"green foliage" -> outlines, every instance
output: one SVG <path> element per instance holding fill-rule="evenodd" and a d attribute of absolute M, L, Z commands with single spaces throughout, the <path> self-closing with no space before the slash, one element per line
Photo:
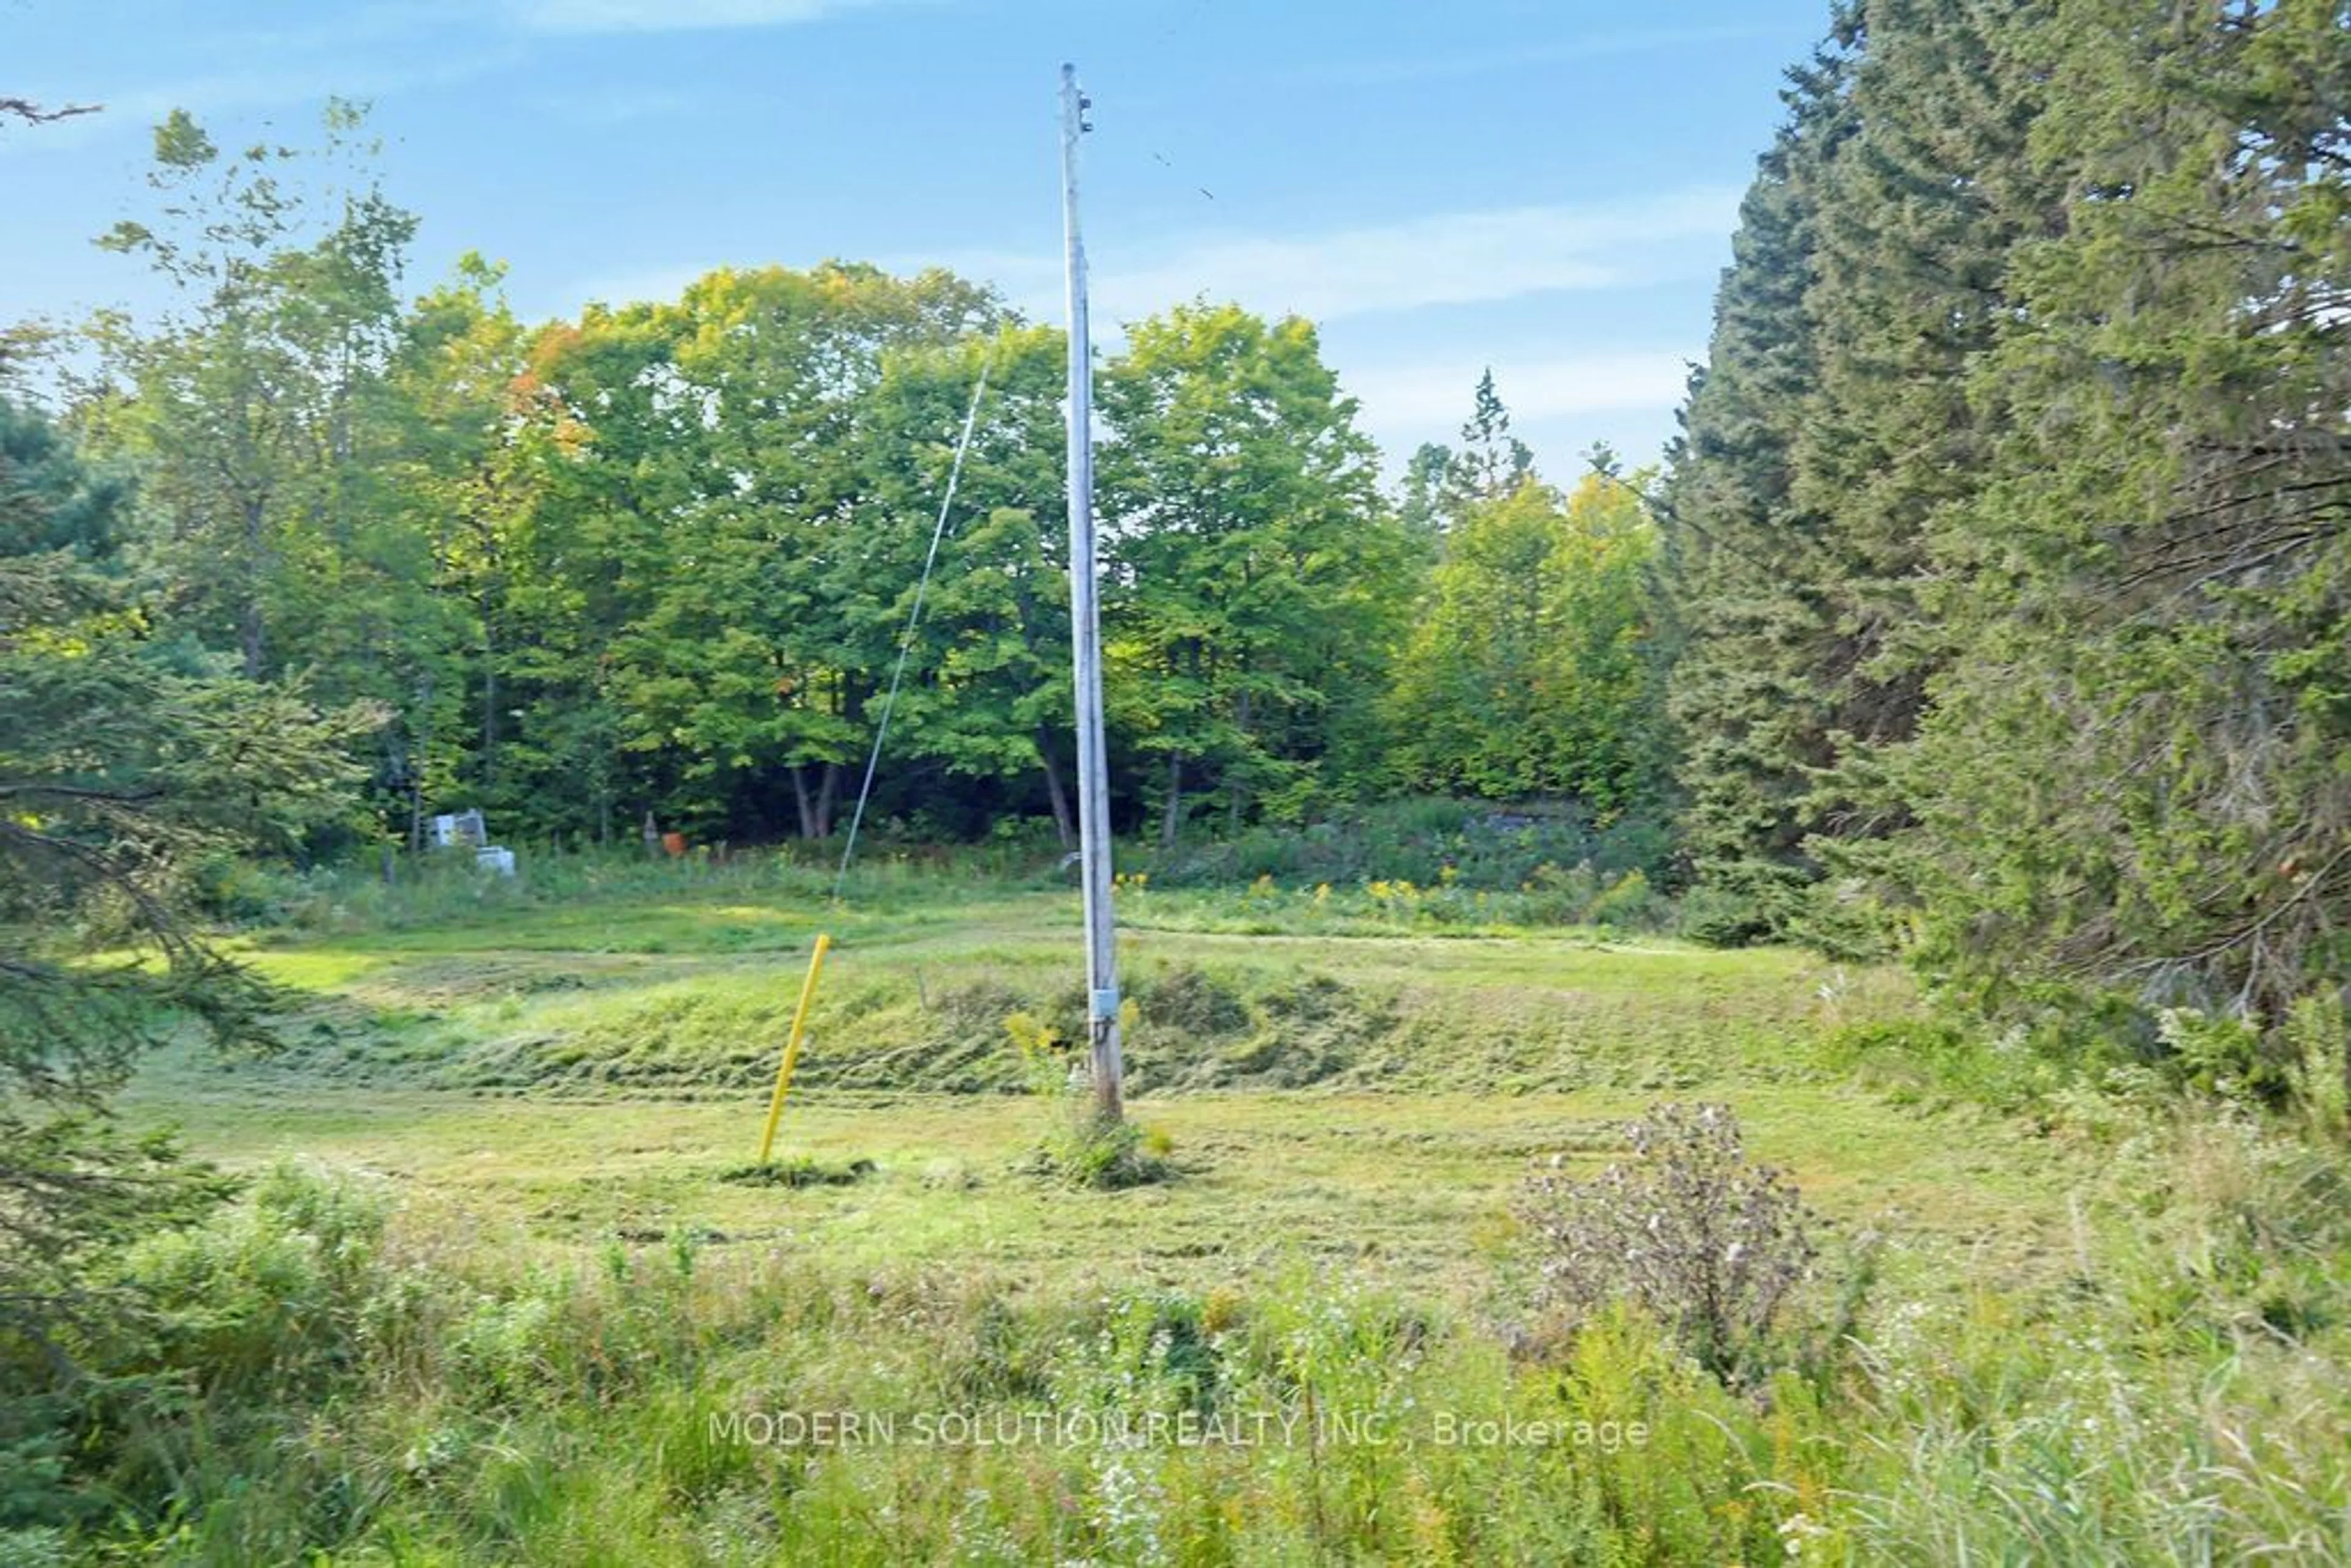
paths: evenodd
<path fill-rule="evenodd" d="M 114 1503 L 69 1525 L 15 1526 L 10 1549 L 57 1559 L 138 1551 L 214 1563 L 383 1555 L 446 1562 L 693 1559 L 715 1537 L 758 1522 L 751 1561 L 985 1559 L 1222 1563 L 1307 1560 L 1907 1561 L 1995 1548 L 2021 1561 L 2328 1560 L 2351 1494 L 2338 1283 L 2347 1257 L 2338 1166 L 2234 1117 L 2176 1124 L 2156 1114 L 2108 1152 L 2057 1281 L 1986 1280 L 1980 1251 L 1955 1290 L 1887 1286 L 1844 1317 L 1847 1353 L 1823 1372 L 1727 1385 L 1646 1318 L 1610 1307 L 1531 1359 L 1481 1312 L 1364 1279 L 1320 1256 L 1217 1284 L 1027 1279 L 975 1267 L 858 1269 L 661 1237 L 559 1260 L 486 1239 L 460 1245 L 350 1177 L 283 1167 L 203 1229 L 123 1260 L 162 1294 L 183 1385 L 152 1385 L 77 1446 L 74 1462 Z M 851 1410 L 872 1425 L 850 1444 L 792 1444 L 760 1420 Z M 917 1423 L 949 1416 L 1003 1441 L 919 1440 Z M 1241 1440 L 1181 1440 L 1213 1420 Z"/>
<path fill-rule="evenodd" d="M 128 1305 L 91 1288 L 90 1265 L 130 1237 L 183 1223 L 220 1197 L 224 1184 L 206 1168 L 180 1161 L 167 1138 L 128 1136 L 110 1123 L 108 1103 L 144 1052 L 192 1025 L 225 1043 L 262 1040 L 268 988 L 207 943 L 193 924 L 197 873 L 217 856 L 283 846 L 347 810 L 354 773 L 344 748 L 378 716 L 365 708 L 322 715 L 299 693 L 186 668 L 148 638 L 149 615 L 119 559 L 120 487 L 92 483 L 47 423 L 0 400 L 0 1362 L 25 1379 L 0 1398 L 0 1441 L 15 1421 L 16 1391 L 78 1379 L 73 1337 L 119 1329 Z"/>
<path fill-rule="evenodd" d="M 1739 946 L 1782 938 L 1796 930 L 1808 893 L 1801 874 L 1789 868 L 1760 861 L 1733 861 L 1716 865 L 1710 876 L 1689 890 L 1681 903 L 1679 930 L 1691 939 L 1714 946 Z"/>
<path fill-rule="evenodd" d="M 1670 684 L 1698 894 L 1685 927 L 1717 940 L 1796 936 L 1859 954 L 1898 934 L 1946 999 L 2038 1037 L 2152 1036 L 2163 1009 L 2245 1019 L 2265 1067 L 2189 1066 L 2185 1076 L 2273 1094 L 2294 1006 L 2338 988 L 2350 817 L 2344 790 L 2345 392 L 2340 346 L 2346 163 L 2335 98 L 2351 68 L 2339 16 L 2326 5 L 2186 5 L 2158 17 L 2121 0 L 1945 6 L 1903 2 L 1841 11 L 1829 47 L 1794 79 L 1790 123 L 1759 172 L 1666 497 L 1663 575 L 1677 658 Z M 1841 888 L 1831 903 L 1792 890 L 1828 873 Z"/>
<path fill-rule="evenodd" d="M 1595 474 L 1563 499 L 1531 481 L 1467 508 L 1447 536 L 1444 559 L 1433 571 L 1427 604 L 1404 653 L 1388 698 L 1401 773 L 1413 787 L 1501 800 L 1562 796 L 1604 817 L 1639 807 L 1656 796 L 1659 751 L 1646 581 L 1656 545 L 1637 489 Z"/>
<path fill-rule="evenodd" d="M 931 357 L 902 356 L 886 364 L 879 393 L 886 405 L 873 434 L 874 463 L 892 477 L 893 504 L 907 515 L 934 518 L 952 459 L 948 443 L 963 412 L 955 405 L 984 366 L 989 387 L 965 464 L 955 517 L 933 580 L 893 727 L 893 754 L 935 760 L 958 781 L 996 780 L 1013 790 L 1041 776 L 1064 848 L 1075 832 L 1065 760 L 1072 708 L 1064 512 L 1060 460 L 1065 349 L 1058 331 L 1023 327 Z M 911 551 L 891 571 L 910 601 L 921 562 Z M 901 602 L 892 601 L 890 632 L 896 632 Z M 949 830 L 960 837 L 972 828 L 960 821 Z"/>
<path fill-rule="evenodd" d="M 2282 1028 L 2297 996 L 2332 990 L 2340 977 L 2345 817 L 2338 669 L 2344 612 L 2341 364 L 2325 310 L 2347 261 L 2340 242 L 2309 244 L 2302 225 L 2340 204 L 2344 173 L 2333 120 L 2266 69 L 2291 56 L 2296 81 L 2341 80 L 2346 57 L 2339 29 L 2310 30 L 2320 6 L 2285 5 L 2242 17 L 2185 12 L 2161 26 L 2121 27 L 2108 7 L 2069 5 L 2035 38 L 2052 60 L 2053 112 L 2034 131 L 2035 159 L 2072 182 L 2067 232 L 2017 253 L 2017 288 L 2035 327 L 1972 364 L 1972 395 L 1984 406 L 2046 412 L 2010 422 L 1977 503 L 1954 520 L 1951 556 L 1972 573 L 1943 612 L 1968 639 L 1925 735 L 1898 772 L 1920 821 L 1886 868 L 1922 905 L 1922 958 L 1983 1009 L 2022 1016 L 2039 1004 L 2034 981 L 2056 978 Z"/>
<path fill-rule="evenodd" d="M 2293 1099 L 2302 1112 L 2314 1140 L 2340 1146 L 2351 1141 L 2351 1027 L 2346 1027 L 2344 1004 L 2338 999 L 2310 996 L 2296 1002 L 2285 1036 L 2294 1056 L 2287 1069 Z"/>
<path fill-rule="evenodd" d="M 1453 455 L 1444 480 L 1455 523 L 1476 503 L 1507 498 L 1533 477 L 1532 451 L 1510 432 L 1511 421 L 1489 367 L 1483 371 L 1473 395 L 1473 412 L 1461 431 L 1461 449 Z"/>
<path fill-rule="evenodd" d="M 1825 169 L 1850 132 L 1848 39 L 1825 47 L 1808 67 L 1792 73 L 1789 118 L 1743 201 L 1732 266 L 1722 278 L 1707 366 L 1694 378 L 1661 511 L 1661 580 L 1675 654 L 1668 692 L 1670 716 L 1680 733 L 1677 773 L 1688 798 L 1684 827 L 1693 855 L 1710 879 L 1751 861 L 1802 873 L 1808 769 L 1823 761 L 1828 718 L 1822 650 L 1832 620 L 1819 595 L 1836 571 L 1817 562 L 1828 524 L 1798 498 L 1795 468 L 1807 403 L 1819 380 L 1818 220 Z"/>
<path fill-rule="evenodd" d="M 1813 883 L 1804 890 L 1802 909 L 1785 928 L 1790 937 L 1835 960 L 1874 962 L 1893 957 L 1897 950 L 1899 926 L 1894 915 L 1862 879 L 1841 876 Z"/>
<path fill-rule="evenodd" d="M 257 1401 L 300 1398 L 356 1354 L 361 1338 L 386 1326 L 370 1322 L 358 1299 L 372 1286 L 389 1206 L 386 1195 L 354 1180 L 329 1177 L 283 1164 L 254 1184 L 247 1200 L 204 1227 L 154 1235 L 128 1249 L 110 1266 L 137 1290 L 159 1319 L 152 1354 L 162 1367 L 197 1369 L 201 1392 Z"/>
<path fill-rule="evenodd" d="M 1322 354 L 1313 327 L 1294 317 L 1270 325 L 1233 306 L 1195 305 L 1137 324 L 1102 379 L 1101 407 L 1120 438 L 1102 450 L 1103 509 L 1113 568 L 1104 632 L 1113 725 L 1163 767 L 1162 845 L 1175 844 L 1188 789 L 1203 782 L 1224 790 L 1228 824 L 1238 827 L 1257 804 L 1284 821 L 1375 774 L 1382 739 L 1375 709 L 1410 605 L 1406 574 L 1417 552 L 1374 489 L 1375 452 Z"/>
<path fill-rule="evenodd" d="M 573 365 L 593 379 L 567 392 L 559 417 L 575 428 L 572 482 L 589 482 L 627 584 L 586 635 L 610 648 L 609 675 L 623 747 L 667 774 L 670 813 L 693 825 L 727 821 L 742 795 L 794 793 L 802 836 L 827 837 L 845 770 L 871 744 L 870 700 L 878 698 L 945 476 L 944 452 L 957 422 L 937 403 L 960 400 L 977 355 L 958 356 L 930 409 L 915 445 L 884 366 L 891 357 L 992 332 L 1003 312 L 983 290 L 941 272 L 901 281 L 867 267 L 834 264 L 808 272 L 720 270 L 695 283 L 678 304 L 590 318 L 549 379 L 567 382 Z M 593 582 L 609 573 L 593 557 L 572 568 Z M 609 336 L 622 351 L 608 359 L 598 340 Z"/>
<path fill-rule="evenodd" d="M 1469 800 L 1434 797 L 1410 797 L 1364 805 L 1296 825 L 1268 825 L 1149 859 L 1146 873 L 1154 885 L 1178 887 L 1248 884 L 1267 877 L 1289 887 L 1348 889 L 1377 881 L 1409 883 L 1421 887 L 1510 892 L 1520 890 L 1546 868 L 1585 866 L 1611 882 L 1636 872 L 1655 883 L 1671 876 L 1668 830 L 1655 819 L 1626 815 L 1598 823 L 1576 808 L 1541 803 L 1491 809 Z"/>
<path fill-rule="evenodd" d="M 1819 1044 L 1823 1064 L 1878 1090 L 1898 1103 L 1973 1103 L 2017 1113 L 2043 1107 L 2085 1077 L 2084 1063 L 2060 1061 L 2015 1033 L 1988 1040 L 1948 1018 L 1896 1018 L 1846 1024 L 1832 1030 Z"/>
<path fill-rule="evenodd" d="M 1903 820 L 1904 804 L 1881 788 L 1875 758 L 1913 735 L 1942 652 L 1938 627 L 1920 616 L 1920 585 L 1935 580 L 1934 521 L 1973 493 L 1994 420 L 1968 400 L 1962 370 L 2008 322 L 2008 256 L 2050 221 L 2049 174 L 2024 158 L 2025 130 L 2037 111 L 2040 78 L 2018 58 L 2035 6 L 1900 4 L 1841 8 L 1828 46 L 1794 78 L 1789 123 L 1761 169 L 1743 213 L 1738 263 L 1722 286 L 1709 363 L 1694 386 L 1668 503 L 1668 584 L 1685 647 L 1674 681 L 1695 852 L 1709 878 L 1754 862 L 1815 875 L 1824 842 L 1877 838 Z"/>
<path fill-rule="evenodd" d="M 227 151 L 184 111 L 158 130 L 151 207 L 106 242 L 154 266 L 177 289 L 178 312 L 152 328 L 110 317 L 97 329 L 105 374 L 69 412 L 107 461 L 141 481 L 131 552 L 159 580 L 156 634 L 265 681 L 301 669 L 323 699 L 375 701 L 387 716 L 371 748 L 372 824 L 340 828 L 318 847 L 422 846 L 429 813 L 481 806 L 504 839 L 630 841 L 645 823 L 717 843 L 831 836 L 872 744 L 972 392 L 987 382 L 898 699 L 876 815 L 960 840 L 1040 817 L 1071 838 L 1060 340 L 982 287 L 938 271 L 898 278 L 861 264 L 712 272 L 671 301 L 587 308 L 575 319 L 527 326 L 503 302 L 503 270 L 470 255 L 422 298 L 400 298 L 413 220 L 376 188 L 361 110 L 331 104 L 319 146 Z M 1532 466 L 1489 374 L 1458 452 L 1431 457 L 1417 520 L 1401 519 L 1378 493 L 1376 455 L 1308 324 L 1200 302 L 1135 325 L 1101 380 L 1108 698 L 1119 817 L 1157 816 L 1163 845 L 1212 798 L 1227 836 L 1377 800 L 1412 785 L 1567 796 L 1604 818 L 1653 807 L 1659 766 L 1651 627 L 1637 591 L 1651 536 L 1629 493 L 1587 486 L 1555 508 L 1539 593 L 1540 670 L 1493 665 L 1464 610 L 1427 653 L 1447 689 L 1434 714 L 1393 688 L 1437 537 L 1511 502 Z M 1519 703 L 1510 716 L 1463 714 L 1497 678 Z M 1456 759 L 1424 739 L 1435 720 L 1476 740 Z M 1446 604 L 1480 592 L 1468 549 Z M 311 195 L 309 170 L 329 170 L 340 199 Z"/>

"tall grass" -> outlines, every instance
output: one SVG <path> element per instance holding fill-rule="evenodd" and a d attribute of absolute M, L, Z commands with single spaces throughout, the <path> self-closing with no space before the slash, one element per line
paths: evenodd
<path fill-rule="evenodd" d="M 1670 867 L 1670 832 L 1659 821 L 1623 817 L 1601 821 L 1574 808 L 1547 803 L 1510 807 L 1440 797 L 1385 801 L 1322 821 L 1303 824 L 1265 824 L 1220 840 L 1184 844 L 1172 851 L 1150 850 L 1141 867 L 1167 886 L 1239 885 L 1265 877 L 1287 883 L 1350 885 L 1378 881 L 1433 887 L 1442 880 L 1491 892 L 1516 891 L 1544 868 L 1585 867 L 1607 882 L 1638 870 L 1650 882 L 1662 881 Z"/>
<path fill-rule="evenodd" d="M 1274 923 L 1304 935 L 1384 929 L 1596 925 L 1655 931 L 1670 925 L 1671 910 L 1659 890 L 1668 868 L 1665 837 L 1654 824 L 1627 821 L 1600 827 L 1572 812 L 1504 814 L 1454 800 L 1400 801 L 1303 828 L 1258 828 L 1169 854 L 1139 843 L 1115 849 L 1126 892 L 1155 891 L 1159 916 L 1197 930 Z M 296 872 L 225 860 L 207 869 L 203 884 L 213 913 L 238 925 L 343 935 L 465 925 L 528 911 L 669 899 L 830 903 L 838 879 L 840 843 L 821 840 L 743 849 L 700 845 L 679 856 L 629 850 L 521 845 L 517 876 L 481 872 L 462 851 L 350 862 Z M 1058 845 L 1029 833 L 960 844 L 914 843 L 881 835 L 868 841 L 839 885 L 849 908 L 885 915 L 972 898 L 1076 886 Z"/>
<path fill-rule="evenodd" d="M 813 907 L 830 904 L 836 887 L 839 850 L 820 841 L 719 853 L 704 847 L 677 857 L 613 850 L 525 850 L 511 878 L 479 869 L 459 852 L 398 858 L 388 877 L 380 866 L 348 862 L 297 872 L 242 865 L 217 872 L 209 888 L 214 913 L 246 926 L 330 934 L 427 929 L 488 922 L 520 912 L 676 900 L 712 902 L 767 900 Z M 952 904 L 967 897 L 1058 885 L 1057 861 L 1019 845 L 984 844 L 943 847 L 882 847 L 856 862 L 841 891 L 856 908 L 883 915 Z"/>
<path fill-rule="evenodd" d="M 1530 1342 L 1483 1310 L 1369 1286 L 1306 1258 L 1283 1273 L 1197 1290 L 1016 1280 L 977 1267 L 833 1268 L 798 1253 L 705 1248 L 693 1233 L 581 1255 L 549 1252 L 406 1217 L 364 1178 L 286 1167 L 204 1228 L 151 1241 L 122 1259 L 117 1282 L 152 1303 L 154 1333 L 145 1343 L 78 1346 L 96 1379 L 55 1436 L 64 1479 L 45 1496 L 13 1490 L 0 1541 L 16 1557 L 153 1553 L 193 1562 L 664 1563 L 1977 1562 L 2337 1563 L 2351 1555 L 2351 1335 L 2341 1316 L 2351 1252 L 2338 1159 L 2225 1114 L 2142 1124 L 2115 1150 L 2111 1186 L 2087 1195 L 2067 1277 L 2046 1287 L 1870 1300 L 1833 1345 L 1728 1387 L 1630 1309 L 1604 1312 L 1565 1340 Z"/>

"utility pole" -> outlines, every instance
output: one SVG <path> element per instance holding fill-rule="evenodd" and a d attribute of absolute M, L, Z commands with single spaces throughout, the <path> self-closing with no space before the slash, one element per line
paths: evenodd
<path fill-rule="evenodd" d="M 1061 67 L 1062 156 L 1067 264 L 1068 340 L 1067 463 L 1081 852 L 1087 954 L 1090 1064 L 1097 1116 L 1107 1124 L 1123 1119 L 1123 1067 L 1118 1019 L 1120 998 L 1114 958 L 1111 854 L 1097 594 L 1097 557 L 1092 502 L 1092 365 L 1085 258 L 1079 220 L 1077 161 L 1090 100 L 1081 94 L 1073 64 Z"/>

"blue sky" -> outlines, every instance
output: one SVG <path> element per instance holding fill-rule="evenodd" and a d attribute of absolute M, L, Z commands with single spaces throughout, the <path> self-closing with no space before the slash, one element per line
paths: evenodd
<path fill-rule="evenodd" d="M 667 296 L 709 267 L 860 258 L 904 270 L 936 262 L 993 282 L 1040 319 L 1061 319 L 1057 66 L 1074 59 L 1096 107 L 1083 169 L 1099 338 L 1114 343 L 1116 324 L 1197 294 L 1310 317 L 1393 467 L 1421 440 L 1451 438 L 1488 364 L 1544 469 L 1564 479 L 1596 438 L 1642 461 L 1669 435 L 1687 362 L 1701 354 L 1740 193 L 1780 117 L 1780 74 L 1825 26 L 1826 0 L 1689 0 L 1643 8 L 1579 0 L 1363 0 L 1355 5 L 1144 0 L 423 0 L 386 5 L 201 0 L 0 0 L 0 93 L 106 103 L 103 115 L 0 133 L 0 210 L 7 214 L 0 321 L 153 299 L 136 263 L 92 249 L 89 237 L 141 209 L 149 125 L 171 106 L 186 106 L 225 143 L 303 137 L 328 93 L 372 99 L 387 193 L 423 218 L 412 278 L 422 288 L 469 248 L 507 262 L 515 306 L 534 318 L 575 310 L 586 299 Z"/>

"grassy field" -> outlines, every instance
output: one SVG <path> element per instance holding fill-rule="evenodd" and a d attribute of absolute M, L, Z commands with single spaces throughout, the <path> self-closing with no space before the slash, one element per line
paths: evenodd
<path fill-rule="evenodd" d="M 1033 1152 L 1055 1118 L 1012 1042 L 1077 1033 L 1078 911 L 1065 889 L 882 868 L 836 907 L 811 876 L 777 866 L 578 869 L 536 885 L 316 888 L 246 945 L 254 964 L 301 994 L 287 1052 L 259 1062 L 162 1058 L 125 1102 L 135 1124 L 176 1123 L 196 1153 L 270 1176 L 230 1221 L 131 1265 L 229 1315 L 214 1428 L 172 1460 L 183 1509 L 148 1527 L 192 1559 L 426 1562 L 2221 1561 L 2253 1549 L 2311 1563 L 2351 1552 L 2336 1172 L 2220 1108 L 2194 1118 L 2105 1093 L 2003 1113 L 1944 1088 L 1950 1075 L 1854 1040 L 1899 1037 L 1916 1006 L 1900 977 L 1788 950 L 1706 951 L 1655 936 L 1527 928 L 1495 904 L 1444 909 L 1417 890 L 1126 891 L 1120 908 L 1135 1116 L 1165 1155 L 1169 1179 L 1115 1191 L 1076 1190 L 1039 1172 Z M 1722 1103 L 1818 1213 L 1820 1258 L 1774 1364 L 1744 1380 L 1710 1375 L 1644 1321 L 1613 1317 L 1555 1335 L 1530 1293 L 1541 1263 L 1513 1202 L 1538 1162 L 1585 1173 L 1625 1157 L 1624 1121 L 1661 1099 Z M 1287 1414 L 1379 1411 L 1419 1440 L 1237 1444 L 745 1442 L 743 1412 Z M 835 936 L 781 1150 L 841 1180 L 794 1186 L 746 1179 L 784 1024 L 815 932 Z M 1448 1443 L 1425 1423 L 1437 1411 L 1646 1427 L 1640 1451 Z"/>
<path fill-rule="evenodd" d="M 1784 1166 L 1834 1219 L 1907 1215 L 1923 1250 L 2018 1262 L 2051 1256 L 2081 1164 L 2049 1140 L 2005 1149 L 1980 1111 L 1899 1104 L 1820 1061 L 1827 1030 L 1907 1009 L 1902 980 L 1787 950 L 1715 951 L 1587 931 L 1447 936 L 1360 922 L 1327 936 L 1236 929 L 1284 913 L 1272 898 L 1129 894 L 1122 904 L 1121 964 L 1138 1014 L 1126 1042 L 1135 1118 L 1171 1140 L 1177 1181 L 1079 1201 L 1017 1169 L 1043 1123 L 1004 1022 L 1025 1012 L 1071 1040 L 1080 1031 L 1079 914 L 1068 892 L 1003 891 L 889 900 L 876 912 L 812 895 L 745 904 L 727 887 L 699 899 L 687 872 L 669 895 L 505 910 L 418 928 L 276 937 L 249 955 L 265 973 L 315 998 L 284 1058 L 231 1068 L 184 1058 L 151 1071 L 130 1102 L 139 1113 L 177 1118 L 199 1151 L 243 1166 L 298 1153 L 382 1174 L 419 1203 L 559 1247 L 684 1229 L 861 1266 L 931 1255 L 1194 1285 L 1310 1257 L 1418 1281 L 1481 1281 L 1506 1244 L 1508 1197 L 1533 1158 L 1562 1150 L 1595 1165 L 1620 1153 L 1622 1120 L 1661 1097 L 1723 1099 L 1738 1109 L 1760 1156 Z M 876 1168 L 854 1187 L 764 1188 L 722 1179 L 750 1158 L 808 947 L 819 928 L 835 936 L 779 1144 L 788 1154 Z"/>

